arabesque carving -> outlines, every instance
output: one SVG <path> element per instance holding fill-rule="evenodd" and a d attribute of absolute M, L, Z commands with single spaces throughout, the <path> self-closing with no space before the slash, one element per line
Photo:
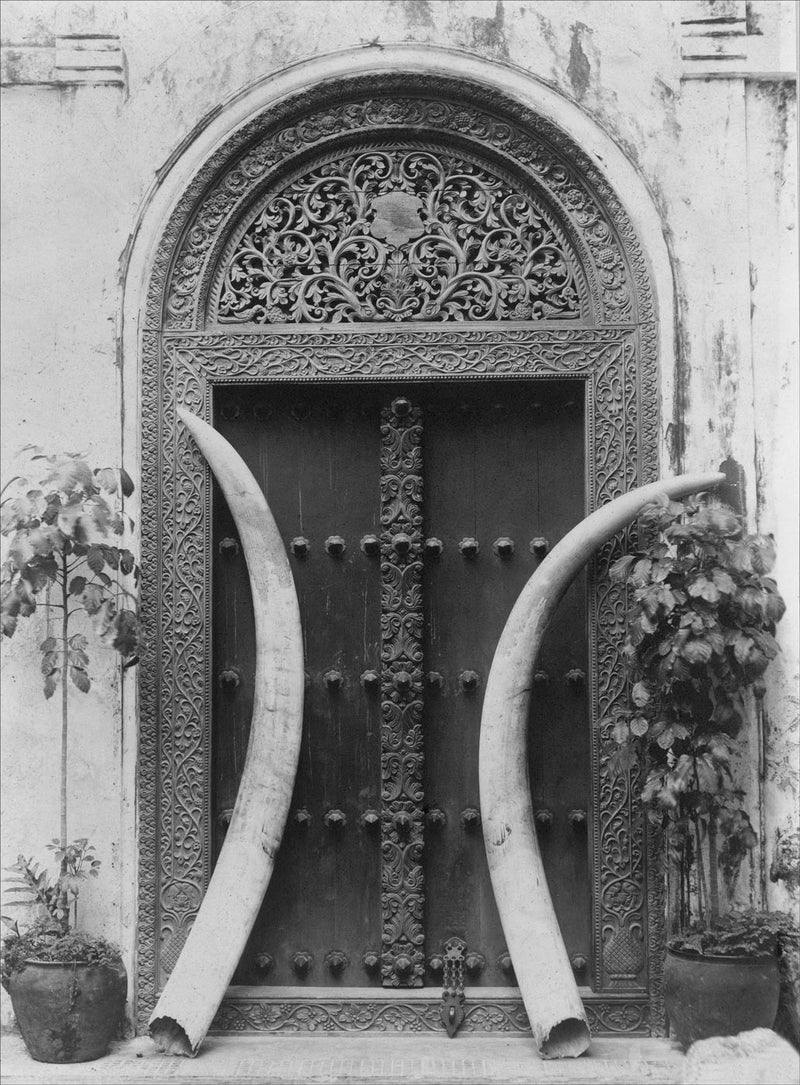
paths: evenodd
<path fill-rule="evenodd" d="M 580 317 L 578 261 L 544 211 L 509 183 L 461 156 L 422 149 L 393 148 L 340 157 L 306 174 L 269 197 L 252 216 L 226 265 L 216 312 L 218 322 L 270 324 L 288 322 L 328 323 L 418 320 L 575 319 Z"/>
<path fill-rule="evenodd" d="M 234 997 L 223 1003 L 212 1026 L 214 1032 L 285 1032 L 327 1035 L 340 1032 L 445 1032 L 441 1018 L 441 997 L 383 1001 L 376 999 L 349 1000 L 330 997 L 298 1002 L 272 995 L 261 998 Z M 466 1001 L 460 1032 L 470 1033 L 481 1032 L 530 1035 L 530 1026 L 522 1001 L 517 997 L 493 997 L 482 999 L 480 1003 Z M 585 1006 L 592 1036 L 648 1035 L 648 1007 L 646 1002 L 630 1000 L 606 1000 L 588 997 Z"/>

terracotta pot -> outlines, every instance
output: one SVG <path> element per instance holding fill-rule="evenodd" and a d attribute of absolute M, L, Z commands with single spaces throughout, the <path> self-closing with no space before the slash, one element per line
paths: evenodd
<path fill-rule="evenodd" d="M 12 975 L 8 987 L 15 1015 L 26 1046 L 33 1060 L 52 1063 L 83 1062 L 99 1058 L 106 1054 L 110 1041 L 118 1032 L 124 1009 L 127 987 L 127 975 L 123 964 L 91 964 L 72 962 L 39 962 L 29 961 L 23 970 Z"/>
<path fill-rule="evenodd" d="M 780 987 L 777 957 L 729 956 L 700 955 L 668 949 L 665 963 L 664 982 L 665 1005 L 673 1030 L 685 1051 L 694 1041 L 714 1036 L 732 1035 L 759 1027 L 771 1028 L 776 1016 Z"/>

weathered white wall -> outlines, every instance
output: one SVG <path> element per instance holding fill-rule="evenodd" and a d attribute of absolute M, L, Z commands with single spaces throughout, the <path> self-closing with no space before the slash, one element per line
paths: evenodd
<path fill-rule="evenodd" d="M 138 387 L 131 311 L 122 322 L 127 254 L 137 254 L 130 274 L 141 275 L 157 236 L 146 236 L 160 198 L 167 209 L 171 180 L 195 160 L 204 137 L 220 132 L 256 84 L 268 98 L 272 77 L 314 57 L 350 49 L 377 60 L 392 42 L 442 47 L 441 70 L 456 70 L 471 57 L 494 62 L 509 80 L 542 87 L 593 141 L 598 162 L 629 196 L 627 211 L 663 230 L 675 284 L 675 350 L 662 359 L 663 470 L 715 468 L 729 456 L 744 466 L 750 523 L 776 535 L 780 552 L 779 581 L 790 608 L 780 632 L 785 654 L 772 671 L 767 706 L 766 841 L 772 848 L 776 830 L 797 827 L 798 541 L 794 86 L 791 78 L 794 6 L 784 0 L 754 0 L 744 21 L 744 2 L 674 4 L 671 0 L 515 0 L 313 0 L 54 3 L 7 0 L 4 5 L 3 120 L 4 280 L 2 438 L 5 477 L 15 450 L 31 440 L 55 449 L 82 447 L 103 463 L 123 462 L 137 478 Z M 87 892 L 86 925 L 123 942 L 132 962 L 135 907 L 135 683 L 126 676 L 123 706 L 119 679 L 108 662 L 90 695 L 74 694 L 72 833 L 91 836 L 105 862 L 103 876 Z M 3 725 L 3 866 L 20 850 L 40 856 L 57 823 L 58 708 L 41 697 L 36 646 L 40 631 L 25 630 L 6 646 Z M 127 70 L 91 68 L 76 76 L 64 34 L 106 34 L 111 61 L 124 50 Z M 781 880 L 768 889 L 774 905 L 790 900 Z M 682 22 L 727 14 L 739 23 Z M 622 182 L 618 158 L 640 187 Z M 730 37 L 704 38 L 715 25 Z M 139 286 L 128 281 L 127 305 Z"/>

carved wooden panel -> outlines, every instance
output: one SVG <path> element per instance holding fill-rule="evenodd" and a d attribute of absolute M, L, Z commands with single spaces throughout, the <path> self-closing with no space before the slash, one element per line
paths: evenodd
<path fill-rule="evenodd" d="M 381 901 L 383 925 L 381 974 L 385 987 L 420 986 L 425 969 L 423 917 L 424 899 L 423 848 L 422 635 L 422 421 L 420 409 L 404 397 L 397 397 L 381 413 L 381 593 L 382 829 Z"/>
<path fill-rule="evenodd" d="M 337 157 L 274 193 L 251 214 L 230 255 L 225 258 L 215 315 L 219 323 L 356 322 L 420 320 L 575 319 L 588 312 L 588 293 L 575 253 L 542 207 L 484 166 L 454 154 L 396 147 Z"/>
<path fill-rule="evenodd" d="M 139 778 L 140 850 L 138 1017 L 144 1023 L 187 935 L 209 875 L 208 754 L 210 672 L 209 477 L 201 458 L 175 421 L 177 402 L 209 419 L 214 387 L 222 383 L 504 379 L 574 379 L 584 391 L 586 405 L 588 508 L 596 508 L 657 473 L 656 329 L 645 261 L 629 220 L 605 179 L 565 135 L 517 103 L 495 96 L 489 113 L 480 90 L 445 79 L 420 79 L 412 98 L 399 78 L 379 77 L 344 82 L 286 103 L 239 129 L 199 172 L 169 220 L 155 258 L 144 317 L 142 346 L 143 610 L 149 646 L 142 662 Z M 365 318 L 234 331 L 235 324 L 208 326 L 217 287 L 242 258 L 235 248 L 255 223 L 249 211 L 333 160 L 338 141 L 342 159 L 389 145 L 396 162 L 401 143 L 409 153 L 408 132 L 421 130 L 439 144 L 438 161 L 471 163 L 499 185 L 515 186 L 550 231 L 568 269 L 561 281 L 576 284 L 580 316 L 534 313 L 535 301 L 549 296 L 544 277 L 524 296 L 532 311 L 520 320 L 498 286 L 525 250 L 515 250 L 507 264 L 497 257 L 487 273 L 499 292 L 490 320 L 462 306 L 437 323 L 358 323 Z M 663 899 L 653 851 L 629 781 L 608 775 L 599 755 L 605 738 L 596 724 L 626 692 L 619 650 L 623 631 L 623 597 L 606 575 L 623 542 L 619 539 L 605 547 L 589 571 L 590 695 L 592 727 L 592 802 L 591 837 L 595 995 L 614 1007 L 610 1029 L 664 1031 L 661 985 Z M 384 232 L 386 263 L 371 303 L 385 290 L 392 233 L 401 212 L 373 205 L 370 232 Z"/>

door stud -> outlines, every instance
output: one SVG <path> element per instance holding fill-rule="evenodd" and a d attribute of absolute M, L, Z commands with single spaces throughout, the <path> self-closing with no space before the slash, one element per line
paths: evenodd
<path fill-rule="evenodd" d="M 307 809 L 301 808 L 296 811 L 294 815 L 294 821 L 301 829 L 307 829 L 311 822 L 311 816 Z"/>
<path fill-rule="evenodd" d="M 313 963 L 313 955 L 306 951 L 296 951 L 291 958 L 291 965 L 294 972 L 299 976 L 305 976 L 311 968 Z"/>
<path fill-rule="evenodd" d="M 570 825 L 575 829 L 579 829 L 585 826 L 587 818 L 586 811 L 580 808 L 576 808 L 569 811 L 567 815 L 567 819 Z"/>
<path fill-rule="evenodd" d="M 496 540 L 493 545 L 493 549 L 495 553 L 502 558 L 506 559 L 511 557 L 514 552 L 514 544 L 513 540 L 507 537 L 501 537 Z"/>
<path fill-rule="evenodd" d="M 412 690 L 413 684 L 413 677 L 409 672 L 402 670 L 394 675 L 392 681 L 394 686 L 398 693 L 405 696 Z"/>
<path fill-rule="evenodd" d="M 340 975 L 348 966 L 350 962 L 347 954 L 339 950 L 330 950 L 325 957 L 325 963 L 331 973 L 335 975 Z"/>
<path fill-rule="evenodd" d="M 307 538 L 300 536 L 292 539 L 290 545 L 293 555 L 298 558 L 303 558 L 307 556 L 310 549 L 310 544 Z"/>
<path fill-rule="evenodd" d="M 533 554 L 538 557 L 544 557 L 548 551 L 550 546 L 549 541 L 544 537 L 535 537 L 530 544 L 530 549 Z"/>
<path fill-rule="evenodd" d="M 514 970 L 512 960 L 509 953 L 505 952 L 498 957 L 497 962 L 497 967 L 508 976 L 512 975 Z"/>
<path fill-rule="evenodd" d="M 404 556 L 408 554 L 412 547 L 412 539 L 406 533 L 400 532 L 392 540 L 392 546 L 395 552 L 400 556 Z"/>
<path fill-rule="evenodd" d="M 343 537 L 336 535 L 327 538 L 325 542 L 325 550 L 333 557 L 341 557 L 346 549 L 346 543 Z"/>
<path fill-rule="evenodd" d="M 380 549 L 380 542 L 377 536 L 373 534 L 367 534 L 362 537 L 360 541 L 360 548 L 367 556 L 374 556 L 378 554 Z"/>
<path fill-rule="evenodd" d="M 323 678 L 329 690 L 334 691 L 339 690 L 343 686 L 344 680 L 342 673 L 337 670 L 333 669 L 326 672 L 323 676 Z"/>
<path fill-rule="evenodd" d="M 472 831 L 476 829 L 480 825 L 481 819 L 480 812 L 474 808 L 466 808 L 461 815 L 461 822 L 464 829 Z"/>
<path fill-rule="evenodd" d="M 380 964 L 380 956 L 375 950 L 367 950 L 362 956 L 362 965 L 367 973 L 371 974 L 375 972 Z"/>
<path fill-rule="evenodd" d="M 431 537 L 426 539 L 424 545 L 425 553 L 429 556 L 439 556 L 443 550 L 443 543 L 439 538 Z"/>
<path fill-rule="evenodd" d="M 485 967 L 485 958 L 482 954 L 475 952 L 471 952 L 466 955 L 465 962 L 466 971 L 473 977 L 480 975 Z"/>
<path fill-rule="evenodd" d="M 538 828 L 543 829 L 547 829 L 552 825 L 554 818 L 552 811 L 545 808 L 541 808 L 536 811 L 534 817 Z"/>
<path fill-rule="evenodd" d="M 410 814 L 404 811 L 398 811 L 393 818 L 393 823 L 396 830 L 400 835 L 407 836 L 410 834 L 413 828 L 414 820 Z"/>
<path fill-rule="evenodd" d="M 345 814 L 340 810 L 336 809 L 332 809 L 325 814 L 323 819 L 326 827 L 337 831 L 344 828 L 347 820 Z"/>
<path fill-rule="evenodd" d="M 435 828 L 440 828 L 444 826 L 447 820 L 445 812 L 441 809 L 437 807 L 433 807 L 427 813 L 427 820 L 430 825 Z"/>
<path fill-rule="evenodd" d="M 478 686 L 480 682 L 480 676 L 475 670 L 463 670 L 459 676 L 459 682 L 461 687 L 464 692 L 473 692 Z"/>
<path fill-rule="evenodd" d="M 577 695 L 581 693 L 585 688 L 586 678 L 585 672 L 578 668 L 574 668 L 565 673 L 565 681 L 572 692 Z"/>
<path fill-rule="evenodd" d="M 361 819 L 362 824 L 365 828 L 374 829 L 380 822 L 380 814 L 374 808 L 363 812 Z"/>
<path fill-rule="evenodd" d="M 466 559 L 473 559 L 478 555 L 480 548 L 478 540 L 472 537 L 464 537 L 459 543 L 459 551 Z"/>
<path fill-rule="evenodd" d="M 374 670 L 366 670 L 361 675 L 359 680 L 363 689 L 371 691 L 377 689 L 380 685 L 380 675 Z"/>
<path fill-rule="evenodd" d="M 412 974 L 413 967 L 413 963 L 410 957 L 404 954 L 401 954 L 396 957 L 394 964 L 396 974 L 402 979 L 404 979 Z"/>
<path fill-rule="evenodd" d="M 220 542 L 218 547 L 220 555 L 230 558 L 233 557 L 238 556 L 240 549 L 239 544 L 236 539 L 229 537 L 225 537 Z"/>
<path fill-rule="evenodd" d="M 240 672 L 235 668 L 228 668 L 219 673 L 218 679 L 220 686 L 229 693 L 239 687 L 241 680 Z"/>
<path fill-rule="evenodd" d="M 260 952 L 255 959 L 255 965 L 257 970 L 262 976 L 267 974 L 272 969 L 274 962 L 273 958 L 268 952 Z"/>

